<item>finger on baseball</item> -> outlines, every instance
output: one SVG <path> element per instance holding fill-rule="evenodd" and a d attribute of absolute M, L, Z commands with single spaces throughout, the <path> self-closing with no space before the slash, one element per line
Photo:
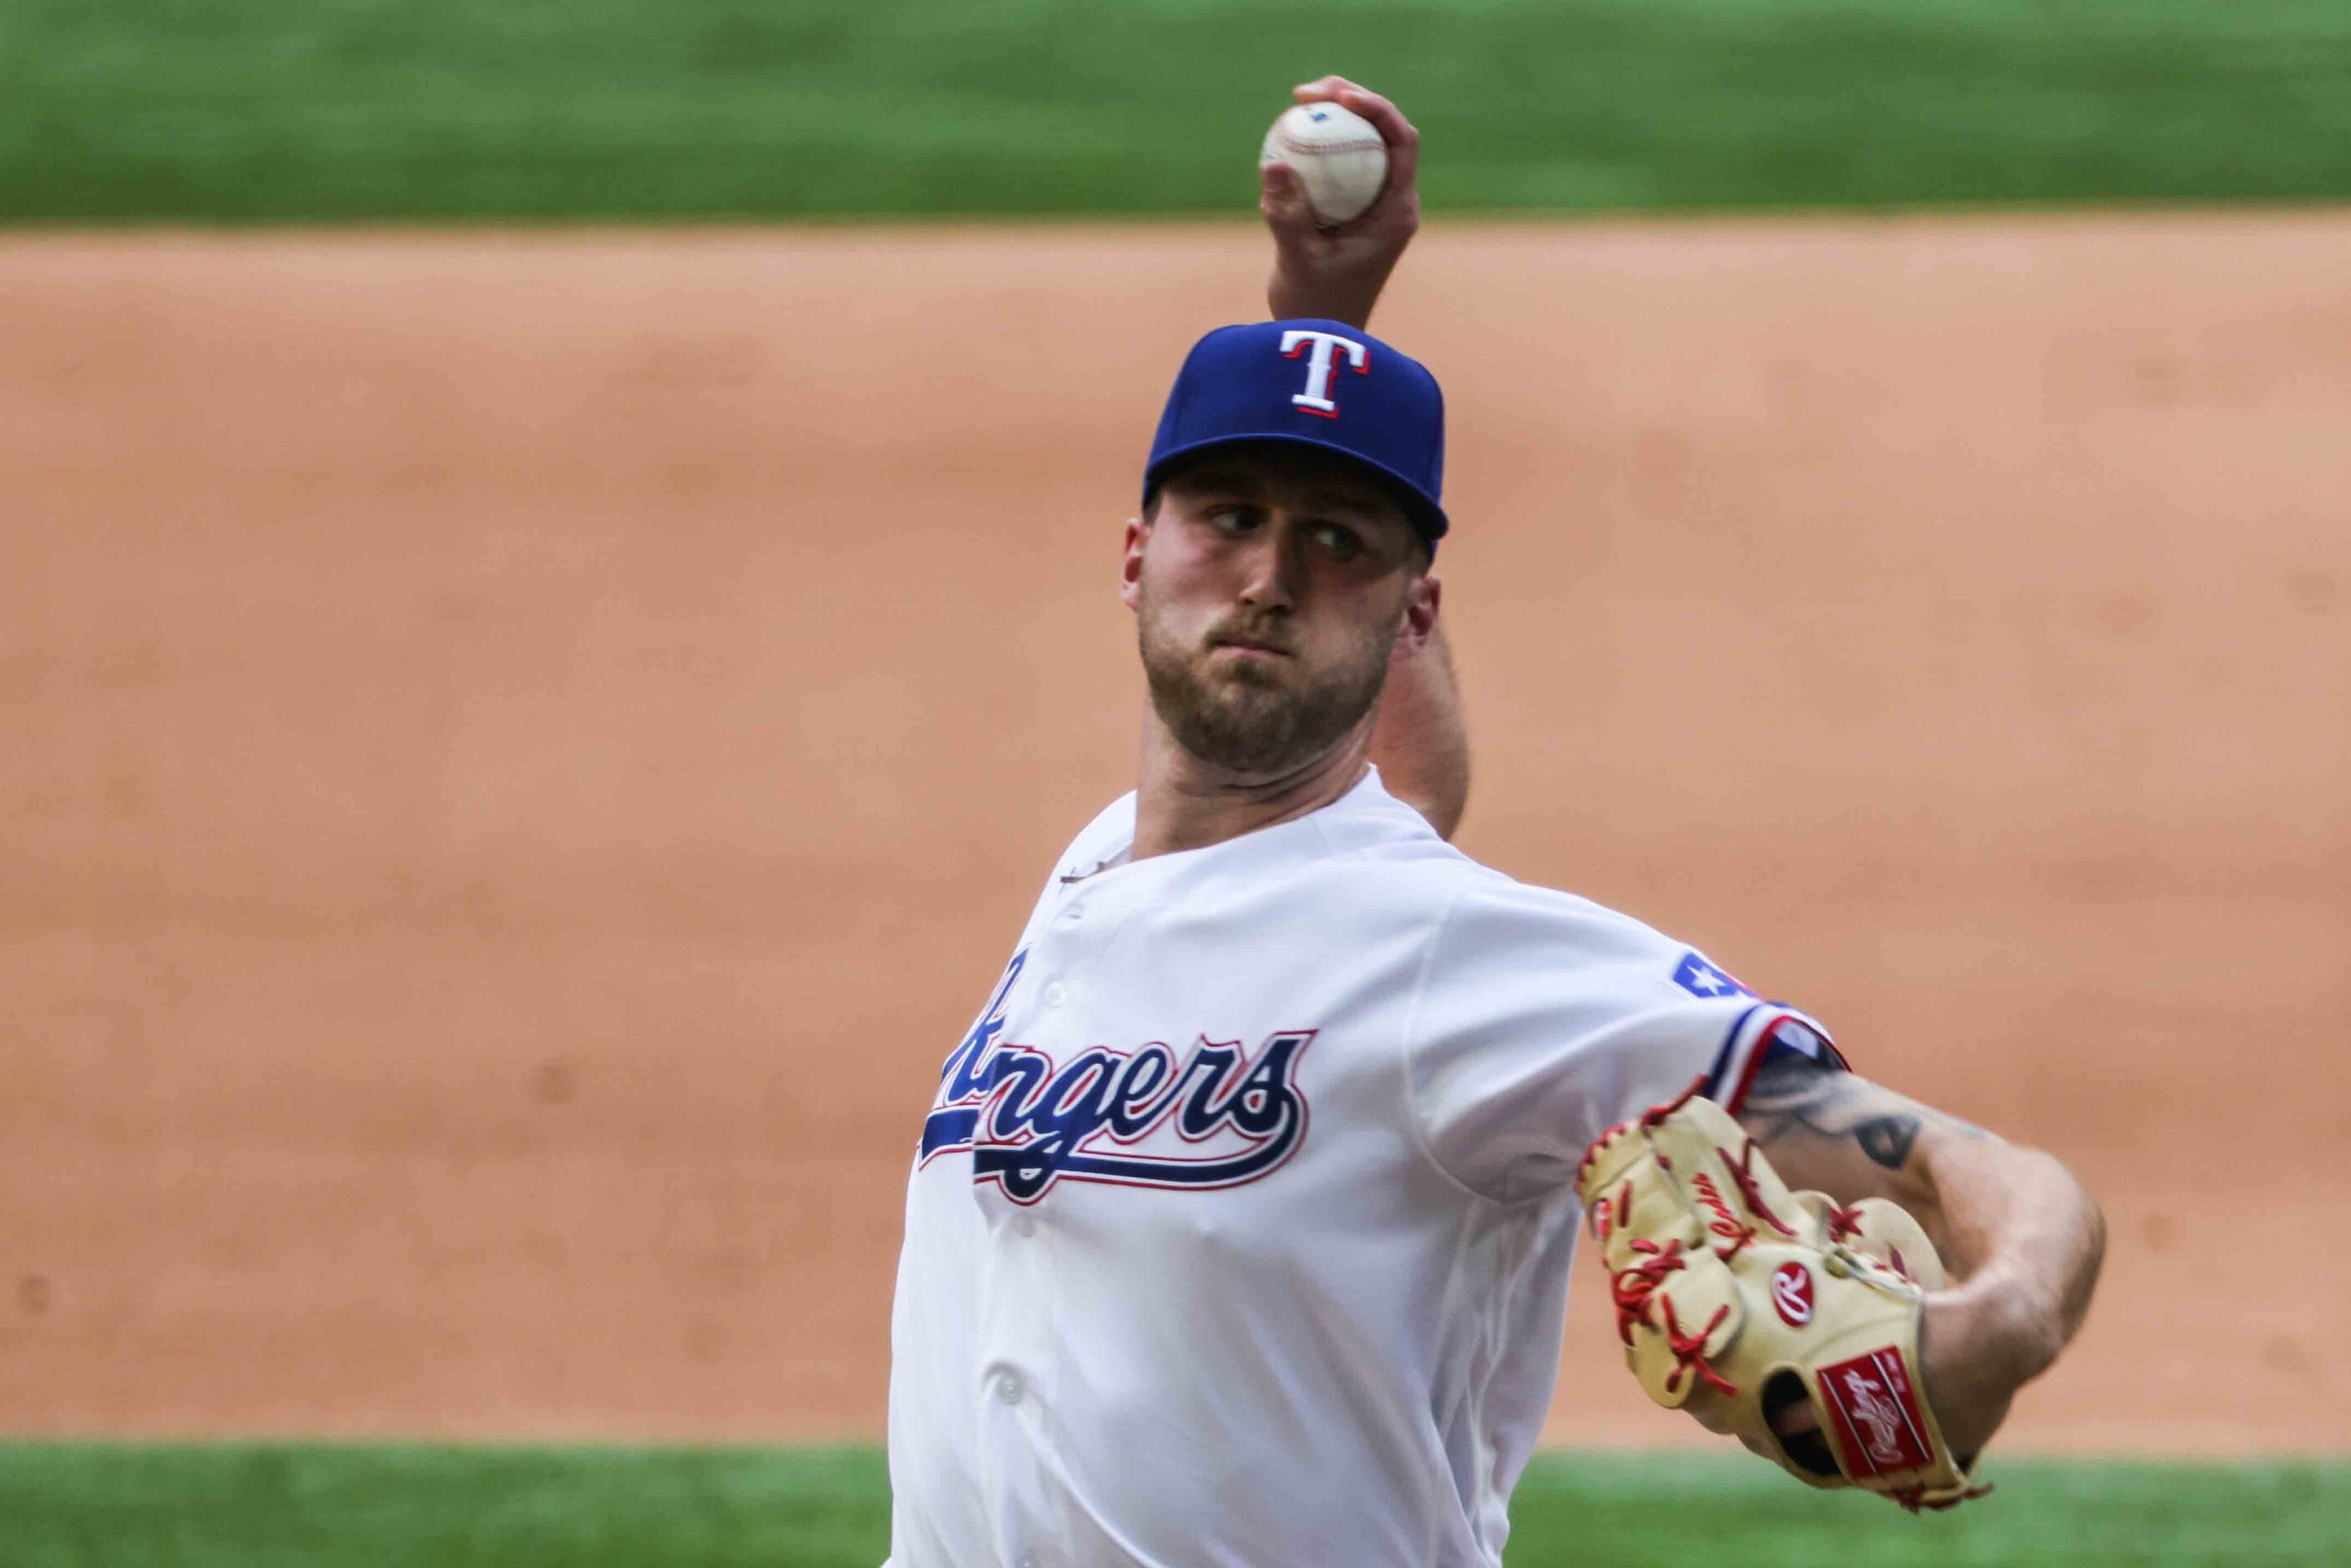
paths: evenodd
<path fill-rule="evenodd" d="M 1343 90 L 1362 90 L 1359 85 L 1337 74 L 1327 74 L 1310 82 L 1300 84 L 1292 89 L 1294 102 L 1302 103 L 1314 101 L 1335 100 Z"/>
<path fill-rule="evenodd" d="M 1416 177 L 1419 132 L 1390 99 L 1335 73 L 1293 88 L 1293 98 L 1296 102 L 1335 101 L 1363 117 L 1378 130 L 1389 148 L 1390 170 L 1386 191 L 1391 192 L 1410 188 Z"/>
<path fill-rule="evenodd" d="M 1304 204 L 1305 196 L 1302 178 L 1291 165 L 1277 162 L 1260 164 L 1260 203 L 1270 209 L 1276 207 L 1287 210 Z"/>
<path fill-rule="evenodd" d="M 1278 231 L 1311 224 L 1302 182 L 1295 170 L 1287 164 L 1271 162 L 1260 165 L 1260 212 Z"/>

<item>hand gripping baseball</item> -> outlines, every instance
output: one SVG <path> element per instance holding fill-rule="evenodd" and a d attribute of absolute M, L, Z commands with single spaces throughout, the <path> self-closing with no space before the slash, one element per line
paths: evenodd
<path fill-rule="evenodd" d="M 1606 1132 L 1584 1155 L 1578 1190 L 1610 1277 L 1612 1301 L 1628 1365 L 1657 1405 L 1686 1410 L 1710 1430 L 1729 1434 L 1816 1488 L 1860 1486 L 1890 1497 L 1910 1510 L 1948 1508 L 1982 1492 L 1944 1440 L 1924 1392 L 1918 1337 L 1923 1291 L 1943 1284 L 1942 1265 L 1923 1231 L 1901 1207 L 1877 1198 L 1844 1209 L 1822 1194 L 1791 1192 L 1734 1119 L 1692 1087 L 1682 1098 Z M 1810 1401 L 1819 1432 L 1783 1437 L 1773 1415 L 1797 1400 Z"/>
<path fill-rule="evenodd" d="M 1260 209 L 1275 242 L 1276 259 L 1268 289 L 1268 305 L 1274 319 L 1320 316 L 1365 327 L 1388 277 L 1420 225 L 1417 183 L 1419 133 L 1389 99 L 1339 76 L 1325 76 L 1293 89 L 1294 102 L 1333 101 L 1369 120 L 1379 131 L 1389 154 L 1385 186 L 1369 209 L 1341 225 L 1327 228 L 1317 223 L 1296 172 L 1277 162 L 1260 167 Z"/>

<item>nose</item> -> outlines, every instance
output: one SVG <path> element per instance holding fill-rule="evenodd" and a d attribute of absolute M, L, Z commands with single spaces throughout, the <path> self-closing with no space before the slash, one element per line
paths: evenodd
<path fill-rule="evenodd" d="M 1288 612 L 1295 608 L 1302 565 L 1297 541 L 1285 520 L 1279 520 L 1254 538 L 1248 552 L 1239 596 L 1242 601 L 1260 612 Z"/>

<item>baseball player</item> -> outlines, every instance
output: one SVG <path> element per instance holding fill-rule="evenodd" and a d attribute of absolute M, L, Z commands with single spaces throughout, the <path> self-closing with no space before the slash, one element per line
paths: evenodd
<path fill-rule="evenodd" d="M 896 1568 L 1297 1568 L 1499 1564 L 1510 1497 L 1551 1403 L 1579 1218 L 1590 1207 L 1629 1356 L 1660 1401 L 1731 1398 L 1741 1267 L 1773 1257 L 1778 1328 L 1802 1378 L 1766 1417 L 1686 1406 L 1823 1484 L 1858 1483 L 1873 1452 L 1886 1490 L 1916 1505 L 1971 1494 L 1966 1471 L 2022 1384 L 2049 1365 L 2084 1315 L 2103 1243 L 2096 1207 L 2062 1166 L 1852 1075 L 1822 1026 L 1633 918 L 1479 865 L 1445 840 L 1467 779 L 1450 679 L 1439 659 L 1442 398 L 1431 372 L 1363 326 L 1413 226 L 1412 130 L 1384 99 L 1332 78 L 1308 87 L 1374 120 L 1393 144 L 1391 190 L 1338 235 L 1301 233 L 1287 182 L 1269 175 L 1263 201 L 1276 236 L 1275 320 L 1207 333 L 1176 375 L 1125 531 L 1118 591 L 1134 615 L 1149 708 L 1137 788 L 1084 827 L 1060 860 L 968 1032 L 947 1055 L 914 1152 L 893 1313 L 889 1442 Z M 1893 1303 L 1909 1338 L 1816 1367 L 1799 1342 L 1842 1290 Z M 1855 1238 L 1863 1200 L 1891 1200 L 1915 1228 L 1874 1252 Z M 1426 812 L 1397 796 L 1376 756 L 1415 775 Z M 1384 733 L 1384 699 L 1404 691 L 1415 714 Z"/>

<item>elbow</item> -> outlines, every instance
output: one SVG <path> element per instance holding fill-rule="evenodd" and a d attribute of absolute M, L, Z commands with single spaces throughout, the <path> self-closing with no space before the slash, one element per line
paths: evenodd
<path fill-rule="evenodd" d="M 2077 1284 L 2064 1327 L 2068 1338 L 2078 1329 L 2086 1311 L 2103 1266 L 2107 1240 L 2107 1225 L 2101 1207 L 2077 1178 L 2074 1183 L 2082 1207 L 2083 1249 Z"/>
<path fill-rule="evenodd" d="M 1979 1246 L 1980 1270 L 1970 1270 L 1967 1285 L 1985 1312 L 2010 1377 L 2019 1385 L 2048 1370 L 2076 1335 L 2085 1318 L 2104 1260 L 2107 1227 L 2102 1210 L 2092 1194 L 2063 1163 L 2046 1153 L 2010 1145 L 1993 1145 L 1999 1152 L 1976 1169 L 2004 1193 L 1987 1226 L 1970 1228 Z"/>
<path fill-rule="evenodd" d="M 2075 1174 L 2055 1156 L 2043 1155 L 2055 1178 L 2070 1198 L 2073 1214 L 2072 1265 L 2064 1274 L 2067 1334 L 2077 1326 L 2103 1265 L 2108 1229 L 2101 1206 Z"/>
<path fill-rule="evenodd" d="M 2101 1207 L 2084 1184 L 2062 1162 L 2044 1155 L 2059 1192 L 2070 1200 L 2070 1223 L 2062 1226 L 2046 1276 L 2050 1288 L 2042 1293 L 2026 1333 L 2043 1368 L 2054 1362 L 2079 1331 L 2086 1316 L 2104 1262 L 2108 1228 Z M 2062 1214 L 2069 1205 L 2053 1204 Z"/>

